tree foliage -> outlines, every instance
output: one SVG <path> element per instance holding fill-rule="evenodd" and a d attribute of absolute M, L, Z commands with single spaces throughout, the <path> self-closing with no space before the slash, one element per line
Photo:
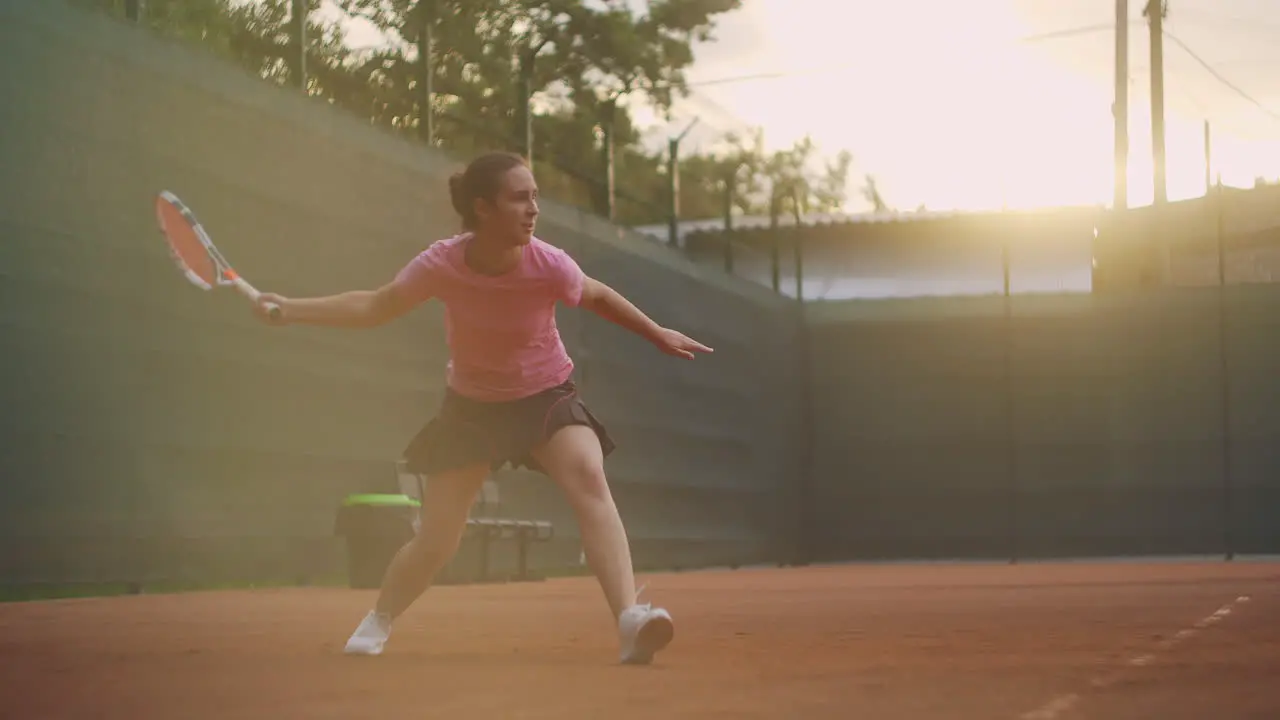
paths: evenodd
<path fill-rule="evenodd" d="M 716 20 L 742 6 L 742 0 L 650 0 L 642 11 L 628 0 L 336 0 L 343 14 L 366 21 L 393 40 L 384 47 L 355 48 L 345 45 L 339 22 L 319 19 L 320 0 L 308 0 L 306 92 L 356 114 L 391 132 L 418 135 L 424 113 L 425 58 L 432 69 L 430 102 L 437 145 L 464 155 L 495 148 L 524 151 L 525 110 L 530 107 L 534 161 L 545 196 L 581 206 L 598 205 L 604 174 L 604 138 L 611 138 L 618 198 L 616 220 L 628 224 L 658 223 L 668 219 L 668 168 L 665 150 L 646 149 L 632 115 L 643 104 L 663 112 L 690 91 L 685 73 L 693 65 L 695 44 L 713 41 Z M 727 206 L 736 213 L 765 213 L 786 206 L 789 212 L 832 212 L 844 207 L 852 158 L 845 152 L 823 164 L 810 137 L 778 152 L 766 152 L 762 133 L 727 137 L 715 151 L 685 155 L 680 161 L 681 215 L 686 219 L 724 216 Z M 157 32 L 200 44 L 268 81 L 296 85 L 300 72 L 291 0 L 147 0 L 145 23 Z M 72 0 L 78 4 L 118 12 L 121 0 Z"/>

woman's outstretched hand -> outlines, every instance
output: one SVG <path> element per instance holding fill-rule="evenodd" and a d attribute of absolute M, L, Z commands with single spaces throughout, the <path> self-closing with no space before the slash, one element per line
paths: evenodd
<path fill-rule="evenodd" d="M 695 358 L 694 353 L 713 353 L 713 349 L 698 342 L 677 331 L 663 327 L 656 334 L 652 341 L 662 352 L 666 354 L 691 360 Z"/>

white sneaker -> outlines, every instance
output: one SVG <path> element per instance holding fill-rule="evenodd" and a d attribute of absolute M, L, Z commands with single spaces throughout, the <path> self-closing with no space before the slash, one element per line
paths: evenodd
<path fill-rule="evenodd" d="M 671 615 L 663 608 L 654 608 L 648 603 L 634 605 L 624 610 L 619 619 L 619 633 L 621 646 L 620 659 L 621 664 L 645 665 L 650 663 L 655 653 L 665 648 L 674 637 L 674 627 Z"/>
<path fill-rule="evenodd" d="M 391 619 L 374 611 L 370 611 L 363 620 L 349 639 L 344 650 L 346 654 L 369 655 L 380 655 L 391 631 Z"/>

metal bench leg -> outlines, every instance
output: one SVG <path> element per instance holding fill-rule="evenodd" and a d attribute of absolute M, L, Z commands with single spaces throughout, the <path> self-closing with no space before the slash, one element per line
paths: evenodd
<path fill-rule="evenodd" d="M 518 559 L 517 576 L 518 580 L 523 581 L 529 580 L 527 557 L 528 555 L 528 546 L 530 542 L 530 537 L 528 533 L 521 531 L 518 535 Z"/>
<path fill-rule="evenodd" d="M 489 528 L 482 528 L 481 539 L 479 582 L 487 582 L 489 578 L 489 571 L 490 559 L 489 561 L 491 539 L 492 535 Z"/>

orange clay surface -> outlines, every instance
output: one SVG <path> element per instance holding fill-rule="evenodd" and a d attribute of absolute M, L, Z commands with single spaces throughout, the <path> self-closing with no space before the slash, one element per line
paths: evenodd
<path fill-rule="evenodd" d="M 313 589 L 220 592 L 0 604 L 0 718 L 218 718 L 603 718 L 801 718 L 1100 720 L 1280 718 L 1280 563 L 1077 563 L 1009 565 L 888 565 L 749 570 L 644 576 L 650 598 L 670 609 L 676 621 L 676 640 L 650 667 L 618 667 L 612 624 L 598 589 L 589 577 L 510 585 L 439 587 L 422 597 L 398 623 L 383 657 L 343 657 L 342 644 L 374 600 L 373 591 Z"/>

